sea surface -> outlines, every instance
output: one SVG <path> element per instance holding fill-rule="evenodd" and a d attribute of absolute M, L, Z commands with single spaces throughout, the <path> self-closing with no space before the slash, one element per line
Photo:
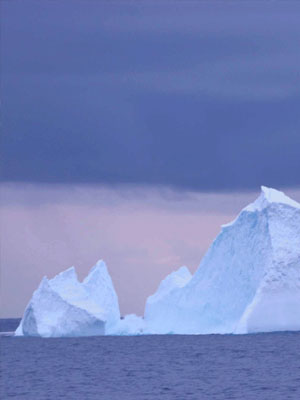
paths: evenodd
<path fill-rule="evenodd" d="M 1 362 L 0 399 L 61 399 L 150 400 L 165 399 L 192 400 L 234 399 L 243 400 L 252 399 L 275 400 L 300 399 L 300 333 L 273 333 L 271 334 L 239 335 L 165 335 L 117 337 L 61 338 L 45 339 L 39 338 L 0 336 Z M 10 320 L 2 320 L 0 326 L 3 332 L 17 324 Z"/>

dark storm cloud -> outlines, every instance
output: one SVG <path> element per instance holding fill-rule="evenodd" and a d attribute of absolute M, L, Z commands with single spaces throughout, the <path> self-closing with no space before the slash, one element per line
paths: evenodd
<path fill-rule="evenodd" d="M 250 4 L 168 3 L 152 4 L 95 2 L 91 1 L 27 2 L 11 0 L 2 2 L 3 19 L 2 34 L 2 104 L 3 126 L 2 149 L 2 181 L 56 182 L 80 182 L 162 184 L 201 190 L 257 188 L 261 183 L 272 186 L 295 186 L 300 184 L 300 52 L 299 3 L 273 4 L 264 3 Z"/>

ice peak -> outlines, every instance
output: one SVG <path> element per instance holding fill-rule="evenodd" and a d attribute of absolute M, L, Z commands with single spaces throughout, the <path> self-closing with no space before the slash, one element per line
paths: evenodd
<path fill-rule="evenodd" d="M 176 285 L 177 286 L 182 287 L 191 279 L 192 275 L 189 270 L 186 266 L 183 266 L 169 274 L 161 283 L 161 287 L 169 287 L 171 282 L 172 282 L 172 286 Z"/>
<path fill-rule="evenodd" d="M 186 266 L 181 266 L 176 272 L 175 270 L 176 274 L 183 276 L 191 276 L 191 274 L 189 270 Z"/>
<path fill-rule="evenodd" d="M 278 203 L 287 204 L 295 207 L 300 207 L 300 204 L 288 197 L 284 192 L 271 188 L 269 188 L 265 186 L 261 186 L 261 193 L 268 202 L 271 203 L 277 202 Z"/>
<path fill-rule="evenodd" d="M 165 296 L 172 290 L 175 288 L 179 288 L 183 287 L 191 280 L 192 276 L 189 270 L 186 266 L 182 266 L 177 270 L 174 271 L 165 277 L 160 283 L 156 292 L 152 295 L 148 297 L 146 305 L 152 303 Z"/>
<path fill-rule="evenodd" d="M 57 276 L 63 276 L 65 278 L 74 278 L 74 276 L 77 280 L 77 274 L 74 266 L 72 266 L 70 267 L 64 271 L 63 271 Z"/>
<path fill-rule="evenodd" d="M 107 267 L 104 261 L 102 260 L 98 260 L 98 261 L 91 269 L 89 273 L 85 279 L 84 278 L 84 283 L 89 283 L 93 281 L 97 281 L 97 280 L 105 275 L 108 275 L 108 272 Z"/>
<path fill-rule="evenodd" d="M 78 282 L 77 274 L 74 266 L 73 266 L 61 272 L 53 278 L 51 280 L 51 284 L 56 284 L 70 282 Z"/>
<path fill-rule="evenodd" d="M 44 276 L 41 281 L 37 290 L 43 290 L 49 288 L 49 282 L 47 277 L 45 276 Z"/>
<path fill-rule="evenodd" d="M 176 282 L 178 286 L 183 286 L 191 279 L 192 275 L 189 270 L 186 266 L 182 266 L 177 270 L 171 273 L 169 276 L 172 279 Z"/>
<path fill-rule="evenodd" d="M 291 206 L 291 207 L 300 208 L 300 204 L 290 198 L 281 191 L 271 188 L 269 188 L 265 186 L 261 186 L 261 193 L 259 197 L 252 203 L 245 208 L 248 212 L 249 211 L 261 210 L 265 208 L 269 205 L 273 203 L 283 204 Z"/>

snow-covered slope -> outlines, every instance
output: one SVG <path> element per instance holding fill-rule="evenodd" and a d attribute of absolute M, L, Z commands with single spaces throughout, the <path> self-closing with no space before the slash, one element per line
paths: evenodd
<path fill-rule="evenodd" d="M 192 279 L 183 288 L 176 288 L 166 294 L 150 317 L 145 312 L 145 322 L 162 333 L 241 333 L 286 330 L 300 330 L 300 205 L 286 196 L 282 192 L 262 187 L 262 192 L 257 200 L 245 208 L 233 222 L 224 226 L 206 254 Z"/>
<path fill-rule="evenodd" d="M 120 316 L 118 301 L 113 285 L 105 264 L 103 261 L 99 261 L 91 271 L 82 284 L 78 280 L 74 267 L 72 267 L 49 280 L 45 276 L 40 285 L 33 295 L 24 313 L 21 323 L 16 332 L 16 335 L 39 336 L 48 337 L 71 336 L 84 336 L 108 334 L 114 325 L 119 322 Z"/>

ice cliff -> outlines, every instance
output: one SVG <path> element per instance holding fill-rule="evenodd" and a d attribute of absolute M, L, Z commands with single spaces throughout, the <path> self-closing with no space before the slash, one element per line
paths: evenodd
<path fill-rule="evenodd" d="M 207 252 L 194 276 L 182 287 L 174 288 L 160 298 L 156 294 L 155 310 L 149 312 L 149 307 L 154 298 L 150 297 L 147 302 L 145 316 L 145 323 L 149 332 L 190 334 L 227 333 L 244 333 L 289 330 L 300 330 L 300 205 L 277 190 L 262 187 L 261 193 L 257 200 L 242 210 L 238 217 L 231 223 L 223 226 L 221 231 Z"/>

